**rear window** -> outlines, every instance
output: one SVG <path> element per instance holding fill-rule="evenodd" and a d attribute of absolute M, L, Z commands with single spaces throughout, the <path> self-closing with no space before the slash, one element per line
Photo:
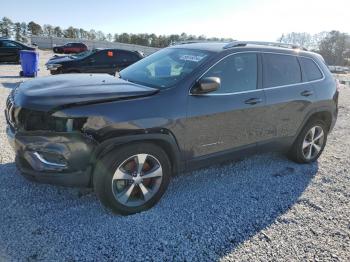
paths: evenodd
<path fill-rule="evenodd" d="M 301 57 L 300 60 L 301 65 L 303 69 L 303 71 L 305 75 L 305 81 L 312 81 L 322 79 L 323 76 L 319 68 L 313 60 L 308 58 Z"/>
<path fill-rule="evenodd" d="M 263 79 L 264 87 L 272 87 L 281 86 L 299 83 L 301 82 L 301 71 L 299 63 L 297 57 L 291 55 L 275 54 L 264 54 L 263 57 L 264 64 L 263 71 Z"/>

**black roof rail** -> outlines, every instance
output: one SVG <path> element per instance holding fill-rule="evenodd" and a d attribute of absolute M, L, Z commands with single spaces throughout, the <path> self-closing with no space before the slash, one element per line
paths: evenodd
<path fill-rule="evenodd" d="M 204 43 L 226 43 L 222 41 L 206 40 L 186 40 L 184 41 L 178 41 L 172 42 L 171 41 L 170 46 L 179 45 L 187 44 Z"/>
<path fill-rule="evenodd" d="M 188 41 L 184 41 L 172 42 L 171 41 L 170 46 L 177 45 L 189 44 L 198 43 L 203 43 L 203 41 L 201 42 L 202 41 L 190 40 L 186 40 Z"/>
<path fill-rule="evenodd" d="M 308 50 L 304 47 L 300 46 L 296 44 L 283 43 L 277 42 L 272 42 L 254 41 L 233 41 L 224 46 L 223 49 L 227 49 L 236 47 L 245 46 L 250 45 L 248 44 L 254 45 L 271 46 L 275 47 L 279 47 L 293 49 L 300 49 L 306 51 Z"/>

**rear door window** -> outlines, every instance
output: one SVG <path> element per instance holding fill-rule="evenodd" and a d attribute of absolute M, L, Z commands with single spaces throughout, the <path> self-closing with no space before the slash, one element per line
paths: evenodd
<path fill-rule="evenodd" d="M 305 81 L 311 81 L 318 80 L 323 78 L 323 75 L 319 68 L 313 60 L 308 58 L 300 57 L 300 62 L 303 69 L 303 71 L 305 75 Z"/>
<path fill-rule="evenodd" d="M 300 83 L 301 81 L 301 69 L 297 57 L 292 55 L 274 54 L 269 54 L 265 53 L 263 56 L 263 84 L 264 88 L 281 86 Z"/>

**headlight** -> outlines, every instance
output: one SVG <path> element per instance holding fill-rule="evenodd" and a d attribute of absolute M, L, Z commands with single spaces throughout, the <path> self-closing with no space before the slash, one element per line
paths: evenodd
<path fill-rule="evenodd" d="M 47 69 L 49 70 L 53 70 L 57 69 L 63 65 L 60 64 L 47 64 Z"/>
<path fill-rule="evenodd" d="M 81 131 L 82 128 L 86 121 L 86 118 L 69 118 L 57 117 L 53 116 L 46 112 L 36 111 L 26 109 L 22 109 L 19 113 L 18 121 L 20 126 L 23 130 L 30 131 L 45 131 L 64 132 Z"/>

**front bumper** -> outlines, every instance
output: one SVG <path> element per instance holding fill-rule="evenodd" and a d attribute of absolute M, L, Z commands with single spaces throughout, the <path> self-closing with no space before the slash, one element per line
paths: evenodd
<path fill-rule="evenodd" d="M 31 132 L 15 133 L 13 129 L 7 126 L 7 137 L 16 154 L 16 164 L 22 175 L 31 180 L 44 183 L 66 186 L 81 186 L 85 187 L 90 185 L 91 179 L 91 169 L 92 171 L 91 159 L 92 153 L 96 145 L 94 141 L 90 140 L 79 133 L 63 133 L 45 132 L 47 133 Z"/>
<path fill-rule="evenodd" d="M 61 73 L 61 71 L 57 69 L 47 69 L 49 70 L 51 75 L 56 75 Z"/>

